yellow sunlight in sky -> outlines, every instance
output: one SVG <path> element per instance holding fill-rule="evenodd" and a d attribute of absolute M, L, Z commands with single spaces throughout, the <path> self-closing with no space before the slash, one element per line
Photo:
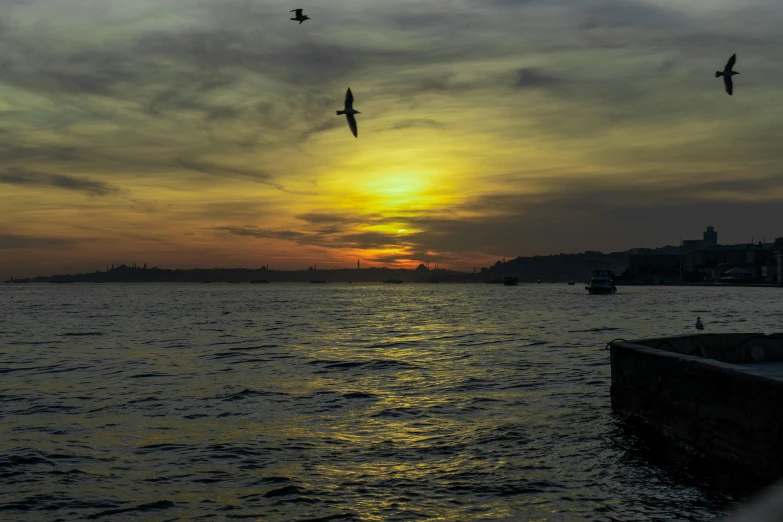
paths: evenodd
<path fill-rule="evenodd" d="M 271 0 L 240 1 L 228 9 L 223 2 L 135 0 L 124 4 L 79 0 L 67 7 L 53 0 L 11 3 L 4 15 L 4 55 L 0 158 L 0 277 L 96 269 L 110 262 L 144 261 L 164 267 L 271 265 L 295 269 L 311 265 L 354 266 L 358 256 L 368 265 L 411 266 L 428 259 L 458 270 L 510 256 L 638 247 L 639 227 L 662 201 L 665 215 L 678 217 L 652 225 L 645 243 L 663 244 L 717 214 L 724 201 L 737 205 L 736 231 L 763 223 L 775 234 L 767 206 L 779 199 L 780 119 L 775 114 L 783 72 L 774 53 L 761 47 L 738 50 L 742 66 L 741 91 L 729 99 L 712 73 L 734 49 L 709 49 L 683 35 L 701 26 L 673 11 L 668 0 L 645 0 L 603 27 L 601 9 L 591 23 L 591 2 L 533 8 L 522 31 L 512 9 L 484 9 L 473 1 L 453 7 L 444 19 L 436 6 L 421 4 L 412 19 L 399 19 L 400 5 L 348 0 L 361 9 L 363 24 L 356 24 L 358 10 L 326 9 L 306 25 L 291 24 Z M 348 87 L 356 98 L 358 137 L 353 136 L 340 110 Z M 722 40 L 741 36 L 743 24 L 713 28 Z M 652 16 L 645 31 L 635 31 L 637 9 Z M 775 17 L 758 31 L 776 39 Z M 688 7 L 688 11 L 712 12 L 716 7 Z"/>

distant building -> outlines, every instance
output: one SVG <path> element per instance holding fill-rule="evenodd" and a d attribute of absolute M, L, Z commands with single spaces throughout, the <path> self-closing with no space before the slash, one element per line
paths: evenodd
<path fill-rule="evenodd" d="M 679 254 L 663 253 L 644 253 L 642 254 L 629 254 L 628 259 L 628 270 L 623 274 L 623 278 L 633 283 L 654 284 L 662 284 L 668 282 L 680 282 L 683 256 Z"/>
<path fill-rule="evenodd" d="M 753 244 L 707 246 L 690 250 L 683 255 L 683 266 L 689 281 L 724 282 L 774 282 L 778 280 L 775 251 L 780 249 L 781 245 L 758 243 Z"/>
<path fill-rule="evenodd" d="M 691 239 L 682 240 L 681 247 L 686 251 L 698 248 L 718 246 L 718 239 L 717 232 L 713 226 L 708 226 L 703 233 L 703 238 L 699 240 Z"/>
<path fill-rule="evenodd" d="M 623 274 L 623 279 L 630 283 L 657 284 L 674 281 L 737 283 L 783 283 L 783 238 L 777 238 L 773 244 L 763 242 L 733 245 L 718 245 L 717 232 L 713 226 L 707 226 L 700 240 L 683 240 L 680 247 L 674 251 L 645 252 L 639 249 L 635 252 L 629 252 L 628 261 L 628 268 Z M 782 258 L 779 263 L 777 257 Z"/>
<path fill-rule="evenodd" d="M 718 246 L 718 241 L 717 232 L 713 226 L 708 226 L 706 230 L 703 234 L 703 242 L 704 246 Z"/>

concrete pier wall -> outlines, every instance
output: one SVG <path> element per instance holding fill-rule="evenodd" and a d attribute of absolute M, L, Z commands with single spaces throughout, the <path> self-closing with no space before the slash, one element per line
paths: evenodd
<path fill-rule="evenodd" d="M 632 344 L 680 354 L 693 355 L 723 362 L 736 363 L 770 361 L 783 361 L 783 334 L 727 333 L 725 334 L 708 334 L 688 335 L 636 340 L 629 342 Z"/>
<path fill-rule="evenodd" d="M 611 345 L 612 382 L 611 391 L 612 408 L 619 413 L 636 417 L 692 446 L 703 453 L 720 458 L 739 466 L 762 478 L 769 479 L 783 476 L 783 381 L 746 372 L 738 364 L 751 362 L 783 360 L 783 337 L 754 334 L 707 334 L 626 342 L 616 342 Z"/>

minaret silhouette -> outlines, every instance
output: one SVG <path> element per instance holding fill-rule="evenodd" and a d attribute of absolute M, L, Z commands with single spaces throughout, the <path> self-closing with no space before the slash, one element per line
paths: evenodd
<path fill-rule="evenodd" d="M 357 259 L 357 270 L 360 270 L 360 261 L 361 260 Z"/>

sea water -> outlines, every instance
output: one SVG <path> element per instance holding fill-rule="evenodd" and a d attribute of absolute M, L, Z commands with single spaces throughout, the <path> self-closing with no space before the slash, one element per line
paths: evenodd
<path fill-rule="evenodd" d="M 662 458 L 609 407 L 610 367 L 607 341 L 690 333 L 700 315 L 707 332 L 770 332 L 781 331 L 780 290 L 767 288 L 671 287 L 620 287 L 617 296 L 589 296 L 581 286 L 456 284 L 300 284 L 236 285 L 202 284 L 0 284 L 0 519 L 7 521 L 56 520 L 263 520 L 267 521 L 494 520 L 708 520 L 732 508 L 743 497 L 714 479 Z"/>

